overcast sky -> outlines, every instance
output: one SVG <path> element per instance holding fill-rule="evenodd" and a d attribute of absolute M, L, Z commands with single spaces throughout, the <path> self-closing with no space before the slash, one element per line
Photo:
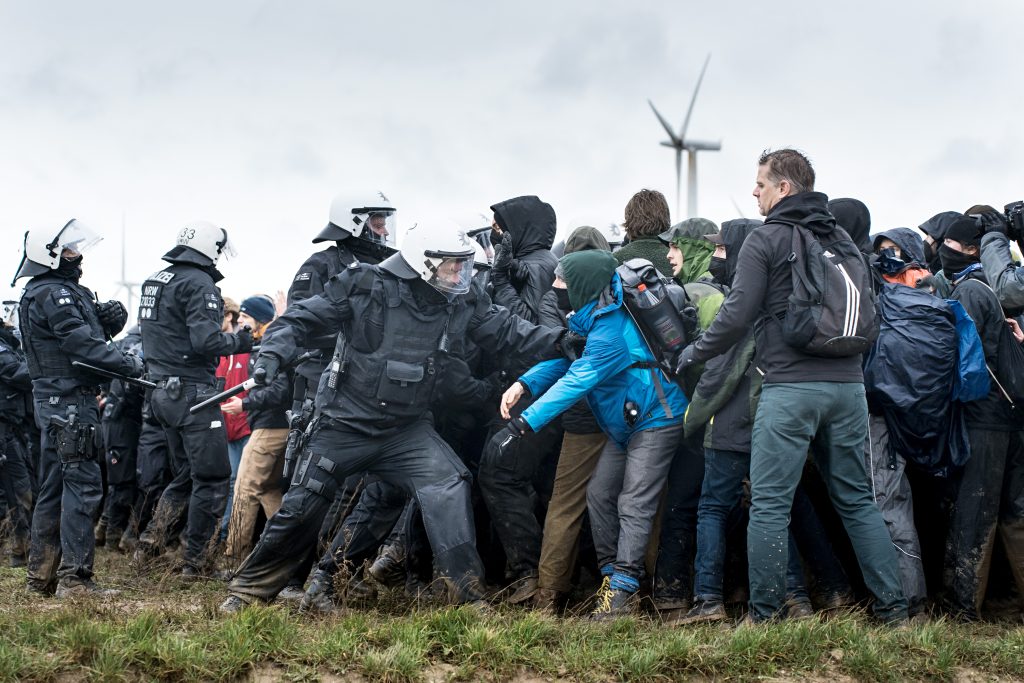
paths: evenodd
<path fill-rule="evenodd" d="M 871 208 L 874 231 L 918 224 L 938 211 L 1024 199 L 1023 3 L 1018 0 L 903 2 L 585 2 L 581 1 L 303 2 L 0 2 L 0 292 L 8 298 L 26 227 L 57 227 L 75 216 L 104 234 L 107 239 L 86 256 L 84 283 L 110 299 L 120 278 L 122 216 L 127 224 L 128 279 L 138 281 L 156 270 L 182 224 L 197 218 L 226 226 L 240 254 L 222 265 L 224 294 L 237 298 L 286 288 L 323 224 L 335 193 L 364 187 L 383 190 L 399 208 L 399 227 L 486 212 L 490 204 L 519 194 L 537 194 L 555 207 L 561 232 L 584 223 L 601 226 L 622 220 L 622 208 L 637 188 L 660 188 L 675 206 L 674 152 L 658 145 L 666 136 L 645 101 L 650 97 L 675 127 L 680 126 L 704 56 L 713 54 L 689 129 L 693 137 L 722 140 L 722 151 L 699 156 L 700 214 L 717 221 L 757 213 L 751 190 L 761 150 L 793 145 L 809 153 L 818 173 L 817 189 L 834 197 L 857 196 Z"/>

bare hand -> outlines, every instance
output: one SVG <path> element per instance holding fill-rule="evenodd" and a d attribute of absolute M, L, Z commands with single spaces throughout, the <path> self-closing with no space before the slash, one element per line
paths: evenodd
<path fill-rule="evenodd" d="M 1019 343 L 1024 343 L 1024 332 L 1019 324 L 1015 319 L 1011 318 L 1007 318 L 1006 321 L 1010 327 L 1015 339 Z"/>
<path fill-rule="evenodd" d="M 222 403 L 220 407 L 222 411 L 227 414 L 234 415 L 240 414 L 243 412 L 242 399 L 236 396 L 235 396 Z"/>
<path fill-rule="evenodd" d="M 287 310 L 287 298 L 285 292 L 282 290 L 278 290 L 275 297 L 275 311 L 278 316 L 282 315 Z"/>
<path fill-rule="evenodd" d="M 517 381 L 510 386 L 504 393 L 501 398 L 500 405 L 500 413 L 503 419 L 511 419 L 510 409 L 520 400 L 524 393 L 524 387 Z"/>

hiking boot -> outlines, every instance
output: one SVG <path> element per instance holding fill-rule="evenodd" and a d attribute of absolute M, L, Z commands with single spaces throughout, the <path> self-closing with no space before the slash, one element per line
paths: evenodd
<path fill-rule="evenodd" d="M 27 566 L 27 559 L 26 555 L 22 554 L 14 554 L 12 553 L 10 557 L 9 564 L 10 568 L 21 568 Z"/>
<path fill-rule="evenodd" d="M 242 611 L 250 605 L 245 600 L 238 596 L 231 594 L 218 608 L 218 612 L 223 615 L 231 615 Z"/>
<path fill-rule="evenodd" d="M 591 621 L 608 621 L 635 614 L 638 607 L 638 593 L 617 589 L 609 588 L 603 588 L 597 595 L 597 604 L 590 616 Z"/>
<path fill-rule="evenodd" d="M 786 618 L 791 619 L 807 619 L 814 616 L 814 610 L 809 600 L 805 598 L 791 598 L 785 602 L 786 612 Z"/>
<path fill-rule="evenodd" d="M 45 584 L 37 580 L 30 579 L 26 580 L 26 588 L 32 593 L 38 596 L 49 598 L 55 594 L 56 584 L 52 583 Z"/>
<path fill-rule="evenodd" d="M 300 602 L 299 611 L 305 613 L 309 612 L 323 614 L 334 612 L 337 608 L 333 598 L 333 577 L 317 570 L 313 575 L 312 579 Z"/>
<path fill-rule="evenodd" d="M 383 586 L 391 588 L 401 585 L 405 582 L 406 573 L 405 562 L 405 555 L 403 547 L 397 544 L 383 546 L 378 556 L 368 570 L 369 575 L 375 581 Z"/>
<path fill-rule="evenodd" d="M 129 527 L 121 537 L 118 546 L 120 551 L 130 555 L 134 552 L 138 544 L 139 539 L 133 528 L 134 527 Z"/>
<path fill-rule="evenodd" d="M 536 576 L 531 576 L 520 579 L 511 585 L 516 586 L 516 590 L 504 600 L 509 604 L 516 605 L 524 603 L 532 599 L 538 590 L 538 580 Z"/>
<path fill-rule="evenodd" d="M 178 572 L 178 577 L 183 580 L 191 582 L 209 578 L 207 574 L 194 566 L 189 564 L 183 564 Z"/>
<path fill-rule="evenodd" d="M 121 591 L 114 589 L 103 589 L 99 587 L 91 580 L 79 581 L 70 581 L 62 579 L 58 584 L 55 593 L 56 599 L 64 599 L 87 596 L 108 597 L 119 595 Z"/>
<path fill-rule="evenodd" d="M 839 610 L 856 606 L 856 601 L 853 595 L 847 591 L 838 591 L 827 594 L 822 598 L 820 607 L 821 611 L 827 612 Z"/>
<path fill-rule="evenodd" d="M 299 602 L 305 597 L 306 593 L 304 589 L 300 586 L 292 585 L 287 585 L 277 596 L 277 600 L 287 602 Z"/>
<path fill-rule="evenodd" d="M 666 619 L 663 621 L 668 625 L 676 625 L 710 623 L 727 620 L 728 616 L 722 602 L 706 600 L 704 601 L 699 601 L 689 610 L 677 619 L 670 621 Z"/>
<path fill-rule="evenodd" d="M 562 598 L 562 594 L 557 590 L 542 588 L 538 588 L 533 597 L 532 605 L 535 610 L 552 614 L 556 612 L 559 604 Z"/>

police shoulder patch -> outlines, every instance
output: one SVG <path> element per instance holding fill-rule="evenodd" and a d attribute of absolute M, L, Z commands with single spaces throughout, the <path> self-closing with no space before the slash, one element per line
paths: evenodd
<path fill-rule="evenodd" d="M 298 282 L 309 281 L 311 278 L 313 273 L 310 271 L 303 271 L 305 272 L 300 272 L 294 277 L 294 282 Z"/>

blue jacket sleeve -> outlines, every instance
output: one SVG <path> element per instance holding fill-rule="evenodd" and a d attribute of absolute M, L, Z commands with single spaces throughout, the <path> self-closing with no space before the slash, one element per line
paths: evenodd
<path fill-rule="evenodd" d="M 572 364 L 568 359 L 558 358 L 538 363 L 518 379 L 529 389 L 531 396 L 539 396 L 548 390 L 558 379 L 562 377 Z"/>
<path fill-rule="evenodd" d="M 632 363 L 630 353 L 624 342 L 618 315 L 609 315 L 596 321 L 588 336 L 584 354 L 569 366 L 567 372 L 521 415 L 535 432 L 543 427 L 592 391 L 603 379 L 611 377 L 627 369 Z"/>

